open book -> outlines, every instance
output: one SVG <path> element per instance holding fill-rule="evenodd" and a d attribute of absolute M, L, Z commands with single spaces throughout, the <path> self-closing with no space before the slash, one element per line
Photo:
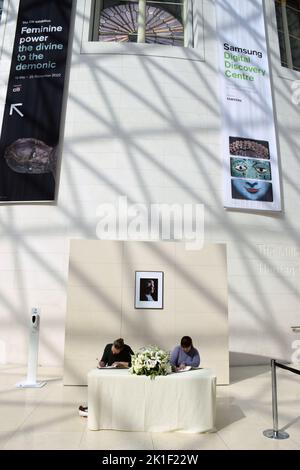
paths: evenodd
<path fill-rule="evenodd" d="M 185 366 L 185 368 L 180 370 L 178 370 L 174 373 L 179 373 L 188 371 L 193 370 L 199 370 L 203 368 L 199 367 L 195 367 L 189 366 Z"/>
<path fill-rule="evenodd" d="M 178 370 L 176 370 L 176 373 L 179 373 L 188 371 L 192 369 L 192 367 L 190 366 L 185 366 L 185 368 Z"/>
<path fill-rule="evenodd" d="M 119 369 L 117 370 L 124 369 L 128 369 L 128 367 L 121 366 L 123 367 L 117 366 L 112 365 L 110 366 L 106 366 L 102 367 L 98 366 L 96 367 L 101 370 L 114 369 Z"/>

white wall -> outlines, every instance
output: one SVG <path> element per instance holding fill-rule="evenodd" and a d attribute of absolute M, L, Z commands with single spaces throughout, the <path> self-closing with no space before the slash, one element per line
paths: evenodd
<path fill-rule="evenodd" d="M 117 337 L 123 337 L 134 351 L 149 344 L 171 351 L 183 335 L 192 336 L 195 347 L 200 349 L 201 367 L 211 368 L 215 371 L 218 384 L 229 384 L 228 322 L 228 308 L 226 246 L 221 244 L 205 245 L 202 250 L 195 251 L 187 250 L 184 242 L 131 242 L 88 240 L 72 240 L 70 248 L 70 264 L 69 269 L 64 371 L 64 384 L 69 385 L 87 385 L 87 372 L 95 366 L 95 358 L 100 359 L 106 344 Z M 134 308 L 135 290 L 135 271 L 163 271 L 163 309 L 138 309 Z"/>
<path fill-rule="evenodd" d="M 62 364 L 63 359 L 69 238 L 96 238 L 96 209 L 102 202 L 116 202 L 119 195 L 127 195 L 129 202 L 201 203 L 205 205 L 205 242 L 225 242 L 228 246 L 230 345 L 235 363 L 255 363 L 260 360 L 256 355 L 290 358 L 292 336 L 289 325 L 300 323 L 299 278 L 300 246 L 298 232 L 300 221 L 298 202 L 300 174 L 299 161 L 299 106 L 292 104 L 291 84 L 297 74 L 282 69 L 279 64 L 277 35 L 272 31 L 274 16 L 269 16 L 269 27 L 281 152 L 285 213 L 279 216 L 225 211 L 222 205 L 221 155 L 219 141 L 220 125 L 216 66 L 215 21 L 213 0 L 204 0 L 205 40 L 205 62 L 164 57 L 104 54 L 80 54 L 83 23 L 81 12 L 85 1 L 78 0 L 69 90 L 59 194 L 57 205 L 0 206 L 0 361 L 25 363 L 27 347 L 27 327 L 31 305 L 42 308 L 40 363 L 45 364 Z M 17 0 L 11 0 L 0 65 L 0 117 L 3 109 L 14 34 Z M 273 0 L 266 0 L 269 14 L 273 13 Z"/>

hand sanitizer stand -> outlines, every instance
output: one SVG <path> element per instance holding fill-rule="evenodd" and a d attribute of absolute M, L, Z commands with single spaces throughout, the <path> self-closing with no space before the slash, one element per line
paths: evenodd
<path fill-rule="evenodd" d="M 27 376 L 26 380 L 18 383 L 16 385 L 17 388 L 40 388 L 44 386 L 47 382 L 38 382 L 36 381 L 38 362 L 39 333 L 40 319 L 40 310 L 36 308 L 33 308 L 31 314 L 30 332 L 29 339 L 29 346 L 28 367 Z"/>

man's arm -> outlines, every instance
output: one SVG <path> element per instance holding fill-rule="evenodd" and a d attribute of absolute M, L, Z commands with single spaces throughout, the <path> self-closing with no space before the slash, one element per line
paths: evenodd
<path fill-rule="evenodd" d="M 116 366 L 117 367 L 124 368 L 124 367 L 126 368 L 131 366 L 131 357 L 134 353 L 130 347 L 129 347 L 127 348 L 126 349 L 126 354 L 123 355 L 123 359 L 125 359 L 125 360 L 121 361 L 118 361 L 114 363 Z M 127 358 L 129 359 L 127 360 L 126 360 Z"/>
<path fill-rule="evenodd" d="M 108 362 L 108 358 L 109 350 L 110 345 L 106 345 L 106 346 L 103 353 L 102 357 L 99 363 L 100 368 L 101 367 L 105 367 Z"/>
<path fill-rule="evenodd" d="M 196 349 L 196 352 L 194 356 L 193 357 L 191 364 L 192 367 L 199 367 L 200 363 L 200 356 L 198 351 Z"/>
<path fill-rule="evenodd" d="M 175 366 L 176 367 L 178 362 L 179 350 L 179 348 L 177 347 L 175 347 L 172 352 L 171 354 L 170 361 L 171 365 Z"/>
<path fill-rule="evenodd" d="M 131 367 L 132 363 L 132 356 L 134 355 L 134 351 L 129 347 L 129 355 L 128 366 L 126 367 Z"/>
<path fill-rule="evenodd" d="M 115 367 L 126 368 L 131 366 L 131 357 L 134 353 L 130 347 L 126 345 L 126 348 L 123 355 L 122 354 L 123 361 L 116 361 L 113 365 L 117 366 Z"/>

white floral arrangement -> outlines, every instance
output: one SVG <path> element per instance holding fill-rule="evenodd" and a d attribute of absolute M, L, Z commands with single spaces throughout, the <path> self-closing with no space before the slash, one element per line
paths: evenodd
<path fill-rule="evenodd" d="M 156 346 L 147 346 L 149 347 L 143 348 L 133 355 L 132 356 L 132 365 L 129 371 L 133 374 L 138 375 L 144 375 L 148 376 L 152 379 L 159 375 L 165 376 L 171 373 L 170 353 L 161 349 Z"/>

